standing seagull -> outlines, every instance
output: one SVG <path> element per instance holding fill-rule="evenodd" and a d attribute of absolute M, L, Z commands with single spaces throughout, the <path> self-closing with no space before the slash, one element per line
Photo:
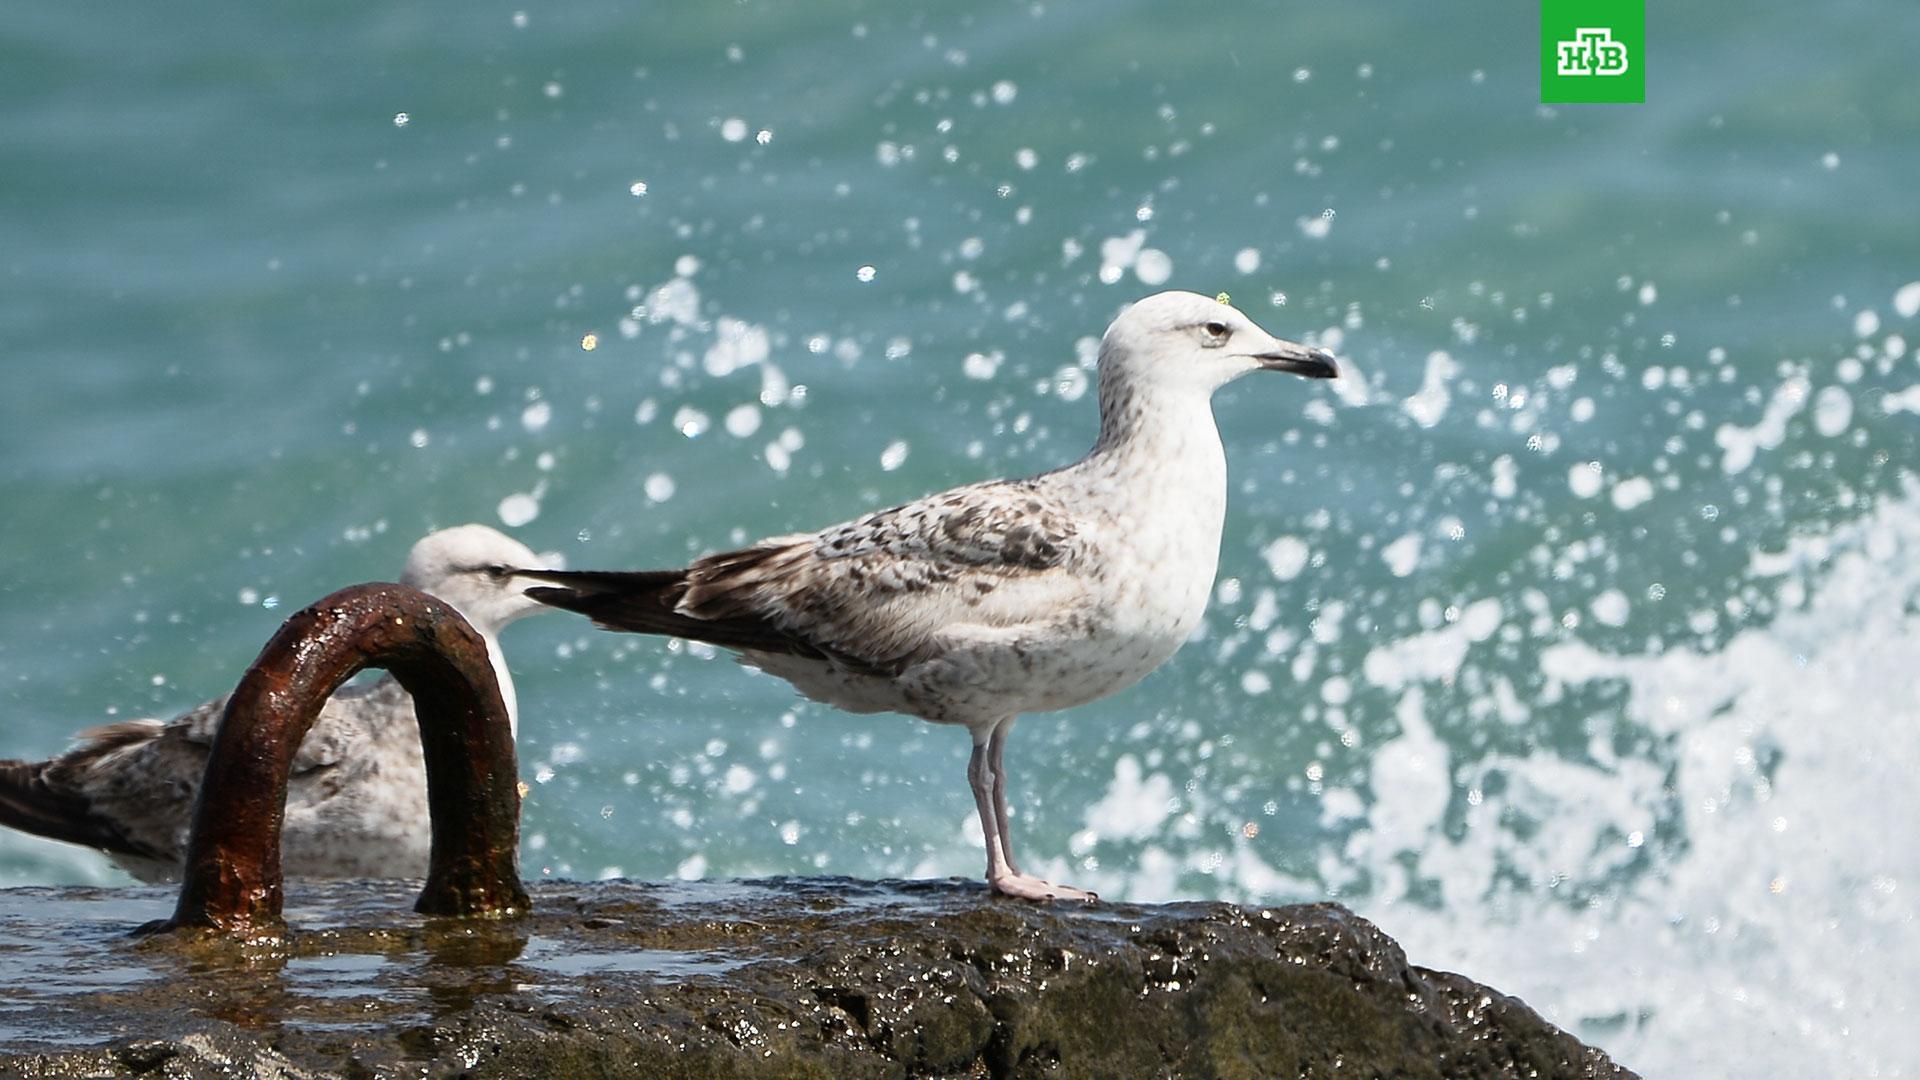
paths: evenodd
<path fill-rule="evenodd" d="M 734 649 L 744 662 L 790 681 L 805 696 L 855 712 L 897 712 L 969 728 L 974 744 L 968 775 L 985 840 L 988 884 L 997 892 L 1029 899 L 1093 899 L 1092 894 L 1024 874 L 1014 859 L 1008 825 L 1004 746 L 1018 715 L 1083 705 L 1131 685 L 1169 659 L 1198 623 L 1214 582 L 1226 500 L 1225 457 L 1209 403 L 1216 388 L 1258 369 L 1334 379 L 1338 366 L 1327 352 L 1272 337 L 1224 300 L 1166 291 L 1132 305 L 1109 326 L 1099 356 L 1100 435 L 1091 451 L 1077 463 L 1030 479 L 989 481 L 940 493 L 812 534 L 785 535 L 700 559 L 684 569 L 635 572 L 532 571 L 522 575 L 560 586 L 528 590 L 535 599 L 588 615 L 605 628 L 676 636 Z"/>
<path fill-rule="evenodd" d="M 296 754 L 287 793 L 282 862 L 286 874 L 313 877 L 423 877 L 431 840 L 422 748 L 411 697 L 390 674 L 366 686 L 347 686 L 328 699 Z M 148 883 L 179 880 L 199 785 L 227 699 L 223 695 L 170 721 L 136 720 L 108 724 L 80 733 L 85 745 L 45 762 L 0 761 L 0 825 L 99 849 L 134 876 Z M 431 533 L 413 546 L 400 580 L 454 606 L 484 639 L 510 722 L 517 726 L 516 696 L 496 635 L 509 622 L 543 608 L 523 594 L 509 572 L 538 558 L 529 548 L 489 527 L 471 524 Z"/>

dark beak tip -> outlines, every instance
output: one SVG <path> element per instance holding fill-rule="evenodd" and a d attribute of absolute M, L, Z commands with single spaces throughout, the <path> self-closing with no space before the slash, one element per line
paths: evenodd
<path fill-rule="evenodd" d="M 1331 379 L 1340 377 L 1338 361 L 1328 350 L 1317 347 L 1292 346 L 1285 350 L 1253 355 L 1265 369 L 1285 372 L 1312 379 Z"/>

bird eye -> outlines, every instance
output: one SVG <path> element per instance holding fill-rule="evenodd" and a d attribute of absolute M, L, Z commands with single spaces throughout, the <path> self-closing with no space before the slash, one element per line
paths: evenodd
<path fill-rule="evenodd" d="M 491 578 L 495 580 L 501 580 L 510 576 L 511 572 L 509 568 L 503 565 L 494 564 L 483 567 L 486 574 Z"/>
<path fill-rule="evenodd" d="M 1203 344 L 1208 347 L 1216 347 L 1225 343 L 1230 335 L 1230 329 L 1225 323 L 1218 321 L 1208 321 L 1202 327 L 1204 337 Z"/>

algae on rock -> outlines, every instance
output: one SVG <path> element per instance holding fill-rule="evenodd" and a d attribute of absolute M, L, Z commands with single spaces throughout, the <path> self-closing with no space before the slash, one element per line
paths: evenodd
<path fill-rule="evenodd" d="M 407 914 L 404 883 L 295 885 L 296 934 L 283 951 L 189 950 L 127 938 L 119 923 L 99 913 L 56 927 L 41 899 L 54 894 L 67 915 L 83 912 L 89 897 L 120 912 L 153 890 L 12 890 L 0 893 L 0 940 L 36 935 L 46 963 L 0 1027 L 0 1072 L 35 1077 L 134 1075 L 189 1077 L 260 1073 L 299 1076 L 467 1075 L 477 1077 L 1435 1077 L 1631 1077 L 1602 1054 L 1550 1025 L 1523 1003 L 1461 976 L 1412 966 L 1389 936 L 1336 904 L 1251 908 L 1222 904 L 1040 906 L 991 896 L 977 883 L 779 879 L 746 882 L 535 885 L 533 917 L 483 925 Z M 84 975 L 89 965 L 112 965 L 115 981 Z M 58 947 L 72 952 L 73 968 L 51 962 Z"/>

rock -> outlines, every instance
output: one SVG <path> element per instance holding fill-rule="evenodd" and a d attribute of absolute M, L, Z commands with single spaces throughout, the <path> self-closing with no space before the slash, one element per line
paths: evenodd
<path fill-rule="evenodd" d="M 408 911 L 413 891 L 403 883 L 291 883 L 288 944 L 129 938 L 144 903 L 164 912 L 172 898 L 165 890 L 10 890 L 0 894 L 0 952 L 34 958 L 17 971 L 12 1009 L 0 1014 L 0 1074 L 33 1077 L 274 1075 L 278 1076 L 709 1077 L 1631 1077 L 1604 1055 L 1551 1026 L 1523 1003 L 1461 976 L 1410 966 L 1398 945 L 1371 924 L 1332 903 L 1255 909 L 1224 904 L 1037 906 L 990 896 L 979 883 L 775 879 L 751 882 L 536 884 L 533 917 L 492 922 L 425 919 Z"/>

